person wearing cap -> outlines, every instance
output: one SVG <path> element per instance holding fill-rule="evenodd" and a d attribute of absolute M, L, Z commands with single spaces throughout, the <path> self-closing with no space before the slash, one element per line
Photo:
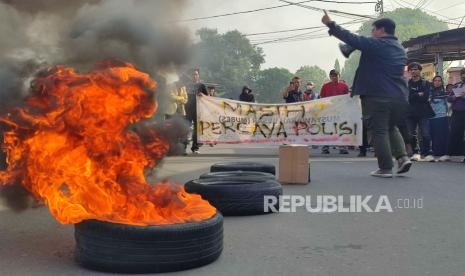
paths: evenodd
<path fill-rule="evenodd" d="M 334 96 L 344 95 L 349 93 L 349 89 L 346 83 L 342 81 L 340 81 L 339 76 L 340 76 L 338 71 L 334 69 L 332 69 L 329 74 L 330 80 L 331 81 L 326 83 L 321 87 L 320 94 L 320 98 L 324 98 Z M 346 147 L 340 145 L 339 149 L 339 153 L 342 154 L 347 154 L 349 153 Z M 322 154 L 328 154 L 330 153 L 329 146 L 323 146 L 322 149 Z"/>
<path fill-rule="evenodd" d="M 244 86 L 242 89 L 242 91 L 239 97 L 239 100 L 245 102 L 255 102 L 254 95 L 252 93 L 252 88 L 251 90 L 248 86 Z"/>
<path fill-rule="evenodd" d="M 311 81 L 308 81 L 306 85 L 306 89 L 303 93 L 303 101 L 309 101 L 317 99 L 317 95 L 316 94 L 313 90 L 315 88 L 315 84 Z"/>
<path fill-rule="evenodd" d="M 424 157 L 423 161 L 433 162 L 435 161 L 431 147 L 431 140 L 429 119 L 434 117 L 435 115 L 430 104 L 430 97 L 431 83 L 425 80 L 421 76 L 422 67 L 418 62 L 413 62 L 408 65 L 408 70 L 410 74 L 411 78 L 408 82 L 409 96 L 409 107 L 407 119 L 407 124 L 409 136 L 409 144 L 412 146 L 413 154 L 411 158 L 412 161 L 418 161 L 422 160 L 422 156 Z M 421 136 L 421 145 L 418 146 L 418 136 Z M 417 135 L 417 128 L 419 132 Z"/>
<path fill-rule="evenodd" d="M 439 161 L 449 161 L 451 156 L 463 156 L 462 162 L 465 162 L 465 144 L 464 140 L 465 122 L 465 67 L 460 72 L 461 77 L 461 81 L 455 84 L 452 89 L 448 95 L 448 100 L 451 104 L 452 113 L 450 123 L 450 129 L 448 145 L 448 155 L 443 157 L 443 160 Z"/>
<path fill-rule="evenodd" d="M 323 98 L 333 96 L 337 96 L 342 95 L 349 94 L 349 89 L 346 83 L 340 80 L 340 75 L 338 71 L 334 69 L 332 69 L 329 74 L 330 81 L 326 83 L 321 87 L 320 94 L 320 98 Z"/>
<path fill-rule="evenodd" d="M 404 141 L 397 126 L 405 121 L 408 104 L 407 99 L 408 91 L 406 83 L 403 78 L 404 68 L 407 62 L 407 58 L 405 50 L 394 35 L 396 25 L 394 21 L 388 18 L 381 18 L 372 23 L 371 37 L 366 37 L 354 34 L 338 25 L 325 13 L 321 20 L 329 29 L 329 33 L 355 49 L 361 51 L 361 56 L 352 87 L 352 95 L 360 95 L 362 107 L 363 120 L 368 129 L 368 135 L 374 147 L 378 163 L 378 170 L 371 172 L 371 175 L 377 177 L 392 178 L 394 165 L 392 159 L 393 155 L 398 163 L 397 174 L 403 174 L 410 170 L 412 164 L 407 155 Z"/>

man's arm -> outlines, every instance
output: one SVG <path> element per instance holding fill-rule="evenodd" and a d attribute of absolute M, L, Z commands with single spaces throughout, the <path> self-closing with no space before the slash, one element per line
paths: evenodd
<path fill-rule="evenodd" d="M 361 36 L 354 34 L 338 25 L 333 21 L 331 19 L 325 11 L 325 15 L 323 16 L 322 21 L 329 29 L 329 34 L 334 36 L 349 45 L 356 49 L 363 51 L 367 51 L 373 48 L 375 45 L 376 40 L 372 38 Z"/>
<path fill-rule="evenodd" d="M 283 95 L 283 99 L 287 99 L 289 95 L 289 92 L 293 90 L 293 88 L 294 90 L 293 85 L 290 85 L 284 90 Z"/>

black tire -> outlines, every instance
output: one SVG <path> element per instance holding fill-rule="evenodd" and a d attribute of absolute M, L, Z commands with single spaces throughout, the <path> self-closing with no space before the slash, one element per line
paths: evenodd
<path fill-rule="evenodd" d="M 225 216 L 234 216 L 255 215 L 271 213 L 275 210 L 279 210 L 279 196 L 282 195 L 282 188 L 281 184 L 273 180 L 260 181 L 240 180 L 198 179 L 189 181 L 185 185 L 185 190 L 190 193 L 195 193 L 200 195 Z M 276 198 L 276 203 L 270 204 L 272 208 L 268 208 L 264 210 L 264 196 L 272 196 Z"/>
<path fill-rule="evenodd" d="M 223 217 L 218 213 L 210 219 L 199 222 L 144 227 L 111 223 L 94 220 L 87 220 L 75 225 L 75 231 L 76 247 L 75 256 L 77 263 L 87 268 L 100 271 L 119 273 L 153 273 L 178 271 L 206 265 L 216 260 L 221 254 L 223 247 Z"/>
<path fill-rule="evenodd" d="M 274 180 L 276 179 L 275 175 L 268 173 L 264 172 L 250 171 L 223 171 L 219 172 L 211 172 L 200 175 L 199 179 L 217 179 L 240 180 L 252 180 L 260 182 L 261 181 L 270 180 Z"/>
<path fill-rule="evenodd" d="M 273 165 L 254 162 L 220 162 L 222 163 L 217 163 L 211 166 L 210 171 L 211 172 L 234 171 L 253 171 L 270 173 L 274 175 L 276 174 L 275 166 Z"/>

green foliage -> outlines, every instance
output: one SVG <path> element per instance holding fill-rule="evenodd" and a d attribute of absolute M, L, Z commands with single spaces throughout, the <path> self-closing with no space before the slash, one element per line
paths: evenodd
<path fill-rule="evenodd" d="M 223 94 L 226 97 L 237 98 L 243 85 L 251 85 L 257 78 L 262 63 L 264 63 L 264 54 L 261 48 L 253 46 L 247 38 L 237 31 L 231 31 L 224 34 L 218 34 L 217 30 L 204 28 L 196 31 L 201 41 L 194 45 L 194 57 L 191 62 L 191 66 L 200 68 L 202 81 L 210 82 L 220 84 L 220 89 L 217 89 L 217 95 Z"/>
<path fill-rule="evenodd" d="M 254 92 L 257 102 L 264 103 L 282 103 L 283 101 L 282 94 L 284 89 L 288 86 L 291 79 L 292 79 L 293 75 L 290 71 L 284 68 L 279 68 L 275 67 L 275 68 L 266 69 L 259 72 L 256 82 Z"/>
<path fill-rule="evenodd" d="M 336 59 L 335 62 L 333 69 L 334 69 L 338 72 L 340 73 L 341 71 L 340 64 L 338 59 Z"/>
<path fill-rule="evenodd" d="M 324 71 L 324 70 L 317 66 L 310 66 L 306 65 L 308 66 L 303 66 L 298 69 L 295 74 L 295 75 L 300 77 L 301 79 L 302 77 L 302 85 L 301 90 L 303 91 L 305 90 L 306 82 L 311 81 L 315 82 L 315 87 L 314 91 L 318 93 L 323 83 L 325 83 L 328 79 L 328 73 Z"/>
<path fill-rule="evenodd" d="M 448 29 L 447 24 L 442 22 L 437 18 L 418 9 L 400 8 L 393 11 L 385 13 L 385 17 L 393 19 L 396 23 L 396 35 L 401 42 L 408 40 L 412 38 L 431 33 L 443 31 Z M 340 77 L 350 84 L 352 83 L 359 60 L 360 56 L 359 51 L 356 51 L 346 60 Z M 374 20 L 369 20 L 362 25 L 358 32 L 358 34 L 369 36 L 371 35 L 372 24 Z"/>

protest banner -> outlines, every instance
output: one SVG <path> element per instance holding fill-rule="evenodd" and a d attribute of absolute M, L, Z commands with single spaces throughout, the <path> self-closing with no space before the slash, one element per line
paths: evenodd
<path fill-rule="evenodd" d="M 362 119 L 360 101 L 358 97 L 351 98 L 348 94 L 311 101 L 288 104 L 263 104 L 243 102 L 220 98 L 204 96 L 197 96 L 197 127 L 199 143 L 209 144 L 213 143 L 226 144 L 254 143 L 273 144 L 280 144 L 284 143 L 295 144 L 322 145 L 349 145 L 356 146 L 362 143 Z"/>

